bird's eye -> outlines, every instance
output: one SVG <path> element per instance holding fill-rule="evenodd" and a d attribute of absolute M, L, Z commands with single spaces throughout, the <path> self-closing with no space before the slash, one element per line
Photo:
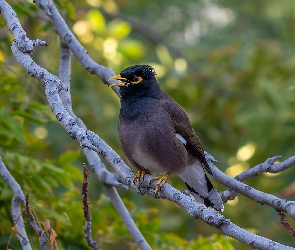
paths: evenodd
<path fill-rule="evenodd" d="M 135 75 L 134 75 L 131 82 L 133 85 L 141 83 L 143 80 L 143 78 L 139 76 Z"/>

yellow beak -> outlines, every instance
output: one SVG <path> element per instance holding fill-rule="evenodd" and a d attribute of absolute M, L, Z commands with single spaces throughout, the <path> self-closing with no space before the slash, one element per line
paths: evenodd
<path fill-rule="evenodd" d="M 118 83 L 117 83 L 109 85 L 109 87 L 113 87 L 118 86 L 118 87 L 125 86 L 128 82 L 128 80 L 127 79 L 120 76 L 120 75 L 116 75 L 112 77 L 107 81 L 114 80 L 119 80 L 122 82 Z"/>

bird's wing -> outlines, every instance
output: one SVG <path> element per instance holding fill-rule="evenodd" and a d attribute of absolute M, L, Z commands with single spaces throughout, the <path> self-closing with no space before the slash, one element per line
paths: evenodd
<path fill-rule="evenodd" d="M 199 160 L 204 168 L 208 173 L 212 175 L 211 169 L 210 168 L 206 160 L 203 147 L 199 138 L 196 133 L 190 125 L 183 124 L 172 120 L 173 126 L 177 134 L 179 134 L 186 142 L 185 146 L 187 150 Z"/>
<path fill-rule="evenodd" d="M 188 151 L 193 155 L 199 160 L 206 171 L 212 176 L 212 172 L 206 160 L 203 147 L 200 140 L 198 136 L 192 127 L 191 127 L 189 119 L 186 113 L 168 94 L 166 94 L 164 102 L 162 106 L 165 108 L 166 112 L 170 115 L 173 127 L 176 133 L 176 136 L 179 135 L 186 141 L 186 143 L 182 142 Z"/>

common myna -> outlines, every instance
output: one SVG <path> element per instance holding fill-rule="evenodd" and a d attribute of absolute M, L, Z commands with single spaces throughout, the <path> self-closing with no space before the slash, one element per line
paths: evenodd
<path fill-rule="evenodd" d="M 127 157 L 133 166 L 137 168 L 138 172 L 135 176 L 135 180 L 138 186 L 141 179 L 146 173 L 155 173 L 162 174 L 163 176 L 152 178 L 158 180 L 155 192 L 157 193 L 159 189 L 166 181 L 170 175 L 178 175 L 184 182 L 197 203 L 201 203 L 207 207 L 212 207 L 216 210 L 223 211 L 224 208 L 222 200 L 205 173 L 206 170 L 211 175 L 210 168 L 205 158 L 204 151 L 199 138 L 194 130 L 191 126 L 188 116 L 179 104 L 171 97 L 166 93 L 160 89 L 155 76 L 156 74 L 153 68 L 147 65 L 135 65 L 125 69 L 118 75 L 111 78 L 122 81 L 120 83 L 110 84 L 111 87 L 118 86 L 121 97 L 121 106 L 119 120 L 119 135 L 121 143 Z"/>

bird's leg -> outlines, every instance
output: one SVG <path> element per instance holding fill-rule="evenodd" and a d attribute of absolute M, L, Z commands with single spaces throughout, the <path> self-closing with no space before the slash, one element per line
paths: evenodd
<path fill-rule="evenodd" d="M 161 176 L 153 177 L 151 180 L 151 181 L 158 180 L 157 184 L 156 185 L 155 192 L 155 196 L 156 196 L 161 187 L 164 185 L 171 174 L 168 171 L 165 175 Z"/>
<path fill-rule="evenodd" d="M 143 169 L 139 169 L 138 171 L 134 176 L 134 182 L 136 186 L 137 184 L 138 188 L 140 184 L 140 180 L 141 178 L 144 179 L 144 175 L 147 174 L 151 173 L 147 170 Z"/>

